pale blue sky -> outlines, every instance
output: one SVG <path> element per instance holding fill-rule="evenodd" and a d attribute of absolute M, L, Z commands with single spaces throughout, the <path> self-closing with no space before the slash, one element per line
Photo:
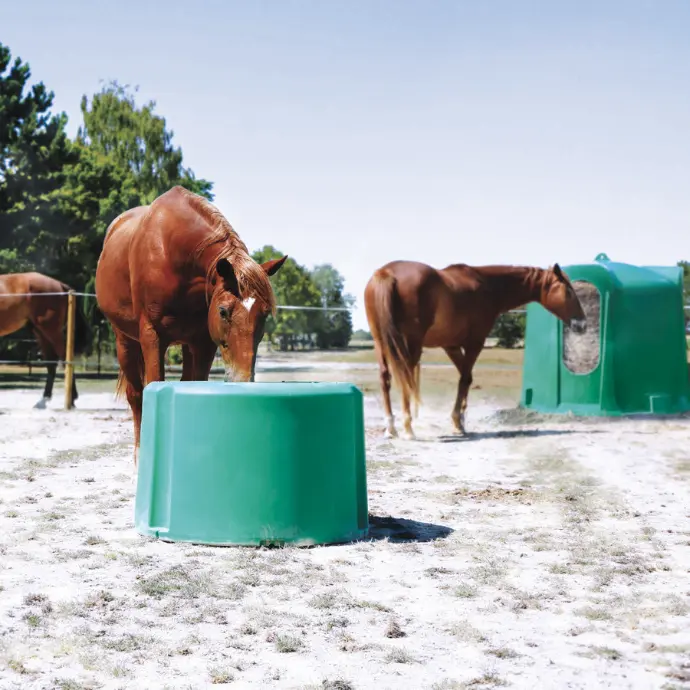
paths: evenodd
<path fill-rule="evenodd" d="M 98 90 L 100 78 L 140 85 L 140 99 L 154 98 L 185 153 L 185 161 L 198 175 L 215 181 L 216 203 L 252 249 L 270 242 L 306 265 L 330 261 L 346 276 L 348 290 L 358 298 L 355 326 L 365 326 L 361 292 L 373 270 L 392 259 L 417 259 L 440 267 L 453 262 L 547 265 L 587 262 L 602 250 L 621 262 L 669 264 L 690 256 L 690 0 L 461 1 L 405 0 L 146 1 L 1 0 L 0 40 L 31 64 L 34 76 L 56 92 L 55 106 L 69 114 L 71 132 L 79 125 L 80 96 Z"/>

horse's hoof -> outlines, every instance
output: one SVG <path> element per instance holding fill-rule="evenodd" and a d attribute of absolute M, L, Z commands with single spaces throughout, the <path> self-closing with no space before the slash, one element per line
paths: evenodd
<path fill-rule="evenodd" d="M 34 406 L 34 409 L 46 409 L 48 400 L 50 400 L 47 398 L 43 398 L 37 402 Z"/>
<path fill-rule="evenodd" d="M 403 438 L 409 441 L 413 441 L 417 440 L 417 439 L 413 431 L 405 431 L 404 434 Z"/>
<path fill-rule="evenodd" d="M 393 439 L 398 437 L 397 431 L 394 429 L 387 428 L 384 432 L 384 438 L 387 439 Z"/>

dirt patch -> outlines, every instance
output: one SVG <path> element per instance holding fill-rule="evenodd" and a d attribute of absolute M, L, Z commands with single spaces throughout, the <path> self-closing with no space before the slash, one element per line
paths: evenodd
<path fill-rule="evenodd" d="M 292 690 L 296 688 L 396 688 L 568 687 L 660 687 L 683 682 L 688 649 L 686 588 L 690 559 L 686 496 L 674 462 L 684 459 L 690 421 L 552 421 L 546 434 L 503 434 L 501 415 L 493 406 L 469 405 L 474 438 L 469 443 L 439 444 L 436 440 L 448 422 L 448 399 L 424 407 L 419 422 L 420 441 L 381 440 L 382 416 L 377 398 L 365 397 L 370 534 L 354 543 L 312 548 L 214 548 L 144 539 L 132 529 L 134 487 L 131 483 L 131 424 L 104 414 L 110 399 L 92 412 L 37 414 L 28 399 L 26 412 L 0 396 L 0 407 L 8 410 L 7 433 L 0 443 L 0 688 L 158 687 L 161 678 L 172 688 L 224 685 Z M 403 463 L 403 478 L 393 469 Z"/>
<path fill-rule="evenodd" d="M 535 497 L 535 493 L 527 488 L 505 488 L 498 486 L 491 486 L 481 489 L 469 489 L 465 487 L 456 489 L 452 492 L 452 496 L 458 501 L 465 499 L 469 499 L 479 501 L 494 501 L 513 500 L 530 503 Z"/>

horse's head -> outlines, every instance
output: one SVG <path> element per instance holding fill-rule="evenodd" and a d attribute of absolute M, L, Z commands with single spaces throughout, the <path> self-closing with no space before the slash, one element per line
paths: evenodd
<path fill-rule="evenodd" d="M 542 288 L 542 305 L 571 328 L 575 333 L 584 333 L 586 329 L 586 316 L 579 299 L 570 281 L 557 263 L 552 268 L 545 272 Z"/>
<path fill-rule="evenodd" d="M 267 277 L 274 275 L 280 268 L 288 257 L 284 256 L 257 266 L 264 274 L 263 290 L 257 290 L 252 294 L 241 295 L 238 278 L 232 265 L 226 258 L 221 258 L 217 263 L 215 269 L 215 284 L 209 307 L 208 318 L 209 332 L 213 340 L 220 349 L 226 372 L 225 381 L 245 382 L 254 380 L 256 356 L 258 347 L 263 337 L 266 319 L 273 309 L 267 297 L 271 288 Z M 249 290 L 245 286 L 245 293 Z"/>

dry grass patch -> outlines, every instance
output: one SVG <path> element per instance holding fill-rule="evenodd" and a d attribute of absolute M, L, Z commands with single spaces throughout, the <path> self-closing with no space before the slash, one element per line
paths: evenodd
<path fill-rule="evenodd" d="M 384 661 L 387 663 L 406 664 L 419 663 L 417 659 L 409 652 L 403 648 L 395 647 L 389 649 L 384 657 Z"/>
<path fill-rule="evenodd" d="M 613 617 L 612 613 L 609 608 L 598 606 L 589 606 L 578 609 L 574 613 L 578 616 L 585 618 L 592 621 L 610 621 Z"/>
<path fill-rule="evenodd" d="M 486 650 L 486 654 L 493 656 L 500 659 L 515 659 L 521 656 L 518 652 L 509 648 L 505 647 L 498 647 Z"/>
<path fill-rule="evenodd" d="M 303 649 L 305 645 L 302 639 L 293 635 L 285 634 L 279 634 L 275 636 L 274 644 L 277 652 L 282 653 L 294 653 Z"/>
<path fill-rule="evenodd" d="M 484 633 L 473 625 L 466 621 L 462 621 L 453 624 L 449 627 L 448 632 L 461 642 L 466 642 L 485 643 L 488 639 Z"/>
<path fill-rule="evenodd" d="M 459 598 L 468 599 L 476 597 L 477 593 L 477 588 L 469 583 L 462 583 L 452 589 L 453 595 Z"/>
<path fill-rule="evenodd" d="M 617 661 L 623 659 L 623 655 L 619 650 L 604 646 L 591 646 L 588 651 L 581 654 L 589 658 L 603 658 L 612 661 Z"/>
<path fill-rule="evenodd" d="M 218 668 L 213 668 L 209 670 L 210 682 L 215 685 L 222 684 L 231 684 L 234 680 L 234 675 L 231 670 Z"/>

